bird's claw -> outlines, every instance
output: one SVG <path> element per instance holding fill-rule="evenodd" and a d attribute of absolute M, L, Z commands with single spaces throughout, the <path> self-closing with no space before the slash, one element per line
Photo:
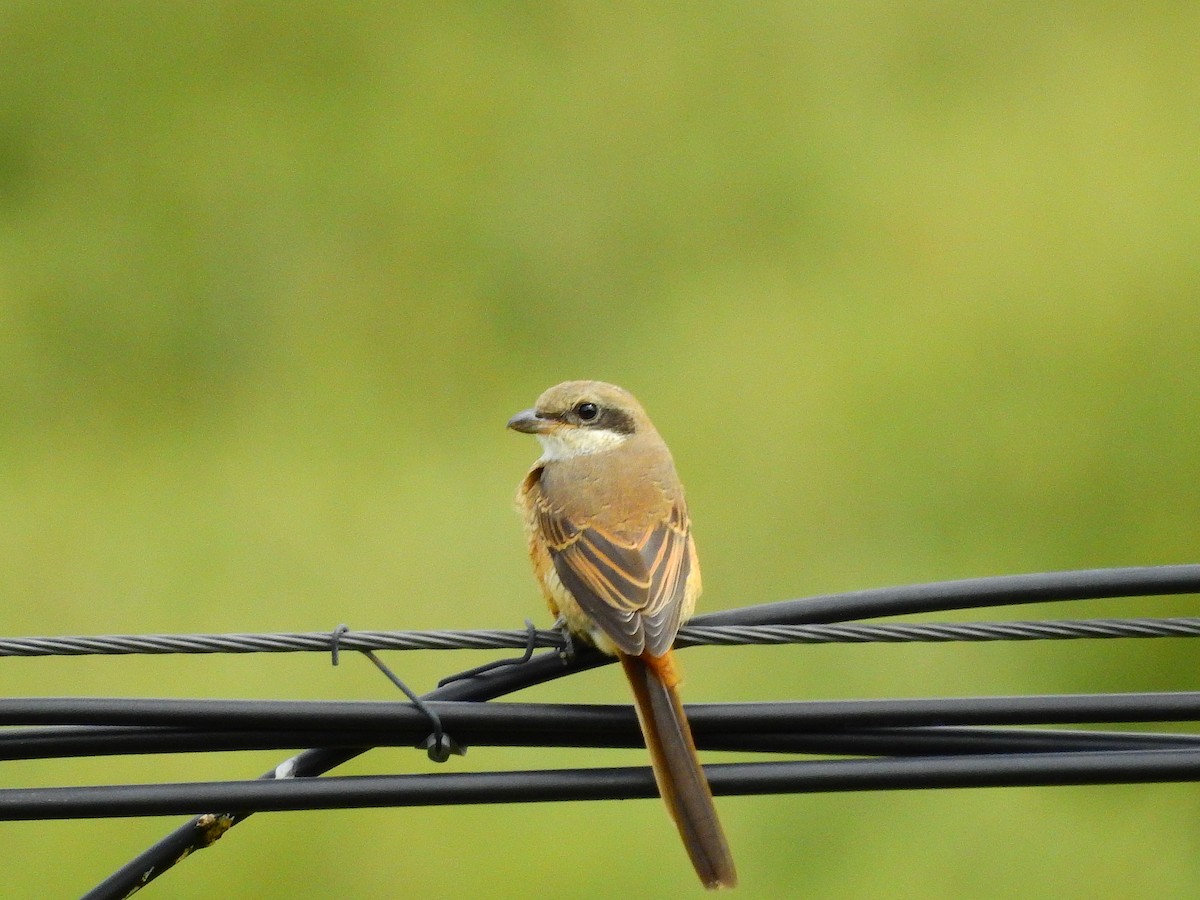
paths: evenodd
<path fill-rule="evenodd" d="M 572 634 L 564 617 L 560 615 L 551 628 L 559 632 L 561 639 L 561 644 L 558 650 L 558 654 L 564 666 L 569 665 L 576 655 L 574 640 Z"/>

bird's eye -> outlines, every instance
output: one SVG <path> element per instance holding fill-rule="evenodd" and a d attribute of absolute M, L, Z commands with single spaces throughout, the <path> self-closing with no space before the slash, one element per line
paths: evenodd
<path fill-rule="evenodd" d="M 586 402 L 582 402 L 576 406 L 575 411 L 581 422 L 588 423 L 595 421 L 599 414 L 599 408 L 596 403 Z"/>

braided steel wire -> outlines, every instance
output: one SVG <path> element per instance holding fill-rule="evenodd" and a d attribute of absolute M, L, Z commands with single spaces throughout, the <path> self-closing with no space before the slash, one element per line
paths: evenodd
<path fill-rule="evenodd" d="M 1200 637 L 1200 617 L 950 623 L 888 623 L 884 624 L 685 626 L 679 633 L 677 646 L 857 643 L 1018 641 L 1045 640 L 1187 637 Z M 165 634 L 0 638 L 0 657 L 66 656 L 91 655 L 330 652 L 336 640 L 332 632 L 283 632 L 279 633 Z M 369 630 L 340 632 L 335 645 L 342 650 L 436 650 L 493 649 L 562 646 L 562 636 L 558 631 L 460 630 L 389 631 Z"/>

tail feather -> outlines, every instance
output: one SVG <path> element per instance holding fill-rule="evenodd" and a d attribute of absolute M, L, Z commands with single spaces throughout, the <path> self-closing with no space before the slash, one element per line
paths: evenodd
<path fill-rule="evenodd" d="M 632 687 L 637 710 L 660 793 L 678 829 L 698 876 L 708 890 L 737 885 L 737 875 L 724 833 L 717 816 L 710 788 L 699 763 L 691 733 L 676 687 L 677 681 L 672 654 L 661 657 L 642 658 L 620 654 L 620 660 Z"/>

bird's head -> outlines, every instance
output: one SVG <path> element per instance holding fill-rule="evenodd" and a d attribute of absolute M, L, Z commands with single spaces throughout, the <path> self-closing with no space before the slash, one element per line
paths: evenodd
<path fill-rule="evenodd" d="M 516 431 L 535 435 L 542 444 L 546 461 L 567 459 L 616 449 L 636 434 L 653 431 L 653 427 L 641 406 L 629 392 L 615 385 L 594 381 L 567 381 L 550 388 L 539 397 L 535 407 L 518 413 L 508 421 L 507 427 Z"/>

